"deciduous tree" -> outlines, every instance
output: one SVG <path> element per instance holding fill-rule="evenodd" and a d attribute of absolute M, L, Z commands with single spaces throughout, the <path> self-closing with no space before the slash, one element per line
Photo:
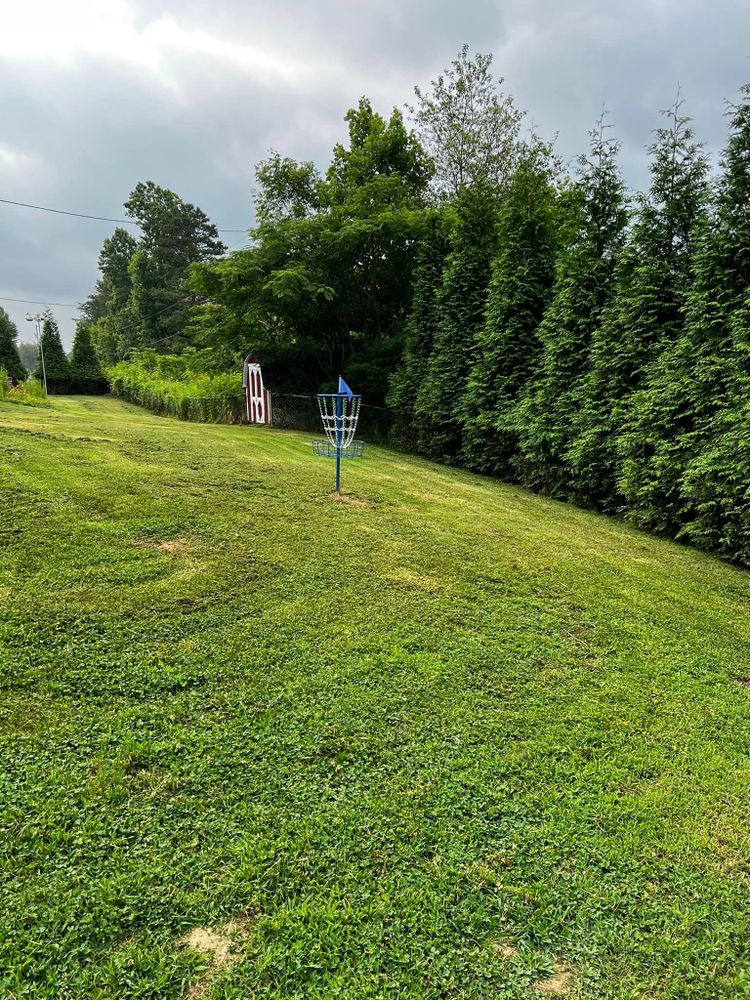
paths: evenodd
<path fill-rule="evenodd" d="M 267 158 L 257 164 L 255 171 L 257 188 L 254 200 L 257 219 L 265 223 L 290 219 L 302 219 L 320 210 L 321 180 L 318 170 L 311 161 L 299 162 L 289 157 L 284 157 L 273 149 Z"/>
<path fill-rule="evenodd" d="M 471 58 L 468 45 L 464 45 L 458 56 L 444 72 L 431 82 L 429 91 L 415 86 L 416 103 L 408 108 L 423 146 L 435 163 L 434 189 L 441 196 L 452 197 L 464 187 L 479 181 L 500 188 L 510 181 L 519 153 L 519 138 L 524 112 L 518 110 L 510 96 L 502 93 L 503 77 L 495 78 L 492 72 L 492 55 L 478 53 Z"/>

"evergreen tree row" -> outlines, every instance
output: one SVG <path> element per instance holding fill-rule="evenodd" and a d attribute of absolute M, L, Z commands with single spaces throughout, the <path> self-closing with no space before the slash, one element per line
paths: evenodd
<path fill-rule="evenodd" d="M 41 381 L 45 374 L 49 391 L 53 393 L 102 393 L 108 391 L 108 383 L 97 358 L 88 327 L 85 323 L 79 323 L 70 357 L 66 355 L 60 336 L 57 322 L 48 310 L 43 317 L 41 342 L 44 355 L 44 367 L 38 350 L 34 371 L 30 373 L 23 364 L 18 349 L 18 330 L 4 309 L 0 308 L 0 367 L 15 384 L 25 380 L 29 375 Z"/>
<path fill-rule="evenodd" d="M 92 340 L 88 324 L 82 322 L 77 325 L 73 347 L 69 358 L 63 347 L 57 322 L 48 310 L 44 315 L 42 323 L 41 345 L 42 351 L 37 353 L 36 366 L 32 374 L 34 378 L 42 381 L 46 375 L 47 389 L 51 394 L 66 393 L 100 394 L 108 391 L 108 381 L 101 368 Z M 44 360 L 42 365 L 42 352 Z"/>
<path fill-rule="evenodd" d="M 502 191 L 479 181 L 463 187 L 447 206 L 434 208 L 416 254 L 402 365 L 392 378 L 388 401 L 395 411 L 394 442 L 426 456 L 515 481 L 550 495 L 626 517 L 635 523 L 750 564 L 750 85 L 730 112 L 730 133 L 718 177 L 711 183 L 707 160 L 677 97 L 650 147 L 651 184 L 648 193 L 629 201 L 617 163 L 618 145 L 601 119 L 573 182 L 563 179 L 547 148 L 532 141 L 519 153 L 512 178 Z"/>

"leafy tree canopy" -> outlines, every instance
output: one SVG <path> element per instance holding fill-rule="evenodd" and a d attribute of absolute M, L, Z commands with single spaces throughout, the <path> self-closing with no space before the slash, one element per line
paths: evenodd
<path fill-rule="evenodd" d="M 269 157 L 256 165 L 255 176 L 258 187 L 255 196 L 256 216 L 260 222 L 277 222 L 287 219 L 301 219 L 315 213 L 321 206 L 321 179 L 318 170 L 311 161 L 298 162 L 275 151 L 271 151 Z"/>
<path fill-rule="evenodd" d="M 309 184 L 305 180 L 302 191 L 316 191 L 295 209 L 281 180 L 296 176 L 294 168 L 279 161 L 262 174 L 269 186 L 262 196 L 268 208 L 252 236 L 252 246 L 221 261 L 193 268 L 192 290 L 207 301 L 196 312 L 192 333 L 203 343 L 240 354 L 252 348 L 263 353 L 268 374 L 276 385 L 315 390 L 345 369 L 359 388 L 381 401 L 386 394 L 388 377 L 403 349 L 403 322 L 409 306 L 414 249 L 424 224 L 425 197 L 431 174 L 431 162 L 396 110 L 387 121 L 364 99 L 346 115 L 350 142 L 336 146 L 325 179 Z M 311 182 L 313 174 L 305 168 L 303 172 Z"/>
<path fill-rule="evenodd" d="M 137 184 L 125 204 L 126 213 L 139 223 L 140 235 L 137 239 L 120 226 L 105 240 L 99 256 L 100 277 L 95 290 L 83 306 L 82 318 L 91 325 L 90 334 L 99 354 L 107 361 L 117 361 L 136 348 L 163 342 L 169 350 L 188 344 L 186 333 L 190 311 L 196 300 L 187 287 L 187 271 L 194 262 L 212 260 L 225 251 L 216 228 L 201 209 L 180 199 L 175 193 L 148 181 Z"/>
<path fill-rule="evenodd" d="M 511 96 L 502 94 L 503 77 L 495 78 L 492 72 L 492 55 L 478 53 L 471 58 L 468 45 L 464 45 L 449 67 L 432 82 L 428 91 L 415 86 L 416 103 L 407 107 L 416 125 L 417 136 L 435 164 L 434 189 L 440 196 L 451 197 L 463 188 L 476 182 L 484 182 L 497 187 L 504 187 L 511 177 L 518 158 L 520 133 L 525 113 L 517 109 Z"/>

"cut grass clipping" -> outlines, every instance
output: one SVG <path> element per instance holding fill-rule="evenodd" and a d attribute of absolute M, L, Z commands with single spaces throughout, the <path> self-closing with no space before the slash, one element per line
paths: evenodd
<path fill-rule="evenodd" d="M 347 469 L 347 502 L 330 502 L 330 465 L 311 455 L 307 436 L 264 429 L 183 424 L 109 399 L 57 398 L 46 411 L 0 403 L 0 590 L 2 882 L 0 886 L 0 996 L 35 1000 L 315 998 L 736 998 L 750 995 L 748 912 L 750 803 L 749 576 L 707 556 L 501 484 L 375 448 Z"/>

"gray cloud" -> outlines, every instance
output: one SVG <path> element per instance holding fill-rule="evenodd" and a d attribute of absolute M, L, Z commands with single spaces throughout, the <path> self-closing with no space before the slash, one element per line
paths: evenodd
<path fill-rule="evenodd" d="M 496 70 L 543 135 L 559 134 L 559 153 L 570 159 L 586 148 L 586 133 L 605 102 L 622 147 L 623 170 L 631 186 L 647 184 L 646 146 L 660 109 L 671 103 L 679 80 L 699 137 L 716 154 L 725 140 L 724 103 L 749 76 L 750 3 L 745 0 L 616 0 L 605 5 L 596 0 L 506 0 L 502 2 L 405 0 L 355 4 L 341 0 L 278 0 L 277 4 L 197 0 L 117 0 L 101 6 L 93 0 L 71 0 L 66 4 L 29 0 L 5 15 L 0 47 L 0 197 L 103 215 L 121 216 L 123 199 L 139 179 L 152 179 L 200 205 L 218 225 L 233 228 L 251 224 L 252 165 L 271 148 L 326 164 L 332 145 L 344 135 L 343 113 L 364 93 L 384 112 L 409 100 L 415 83 L 425 83 L 447 64 L 464 40 L 478 50 L 495 52 Z M 0 296 L 75 303 L 94 287 L 98 249 L 113 226 L 0 205 Z M 3 303 L 27 338 L 24 305 Z M 55 309 L 69 344 L 75 310 Z"/>

